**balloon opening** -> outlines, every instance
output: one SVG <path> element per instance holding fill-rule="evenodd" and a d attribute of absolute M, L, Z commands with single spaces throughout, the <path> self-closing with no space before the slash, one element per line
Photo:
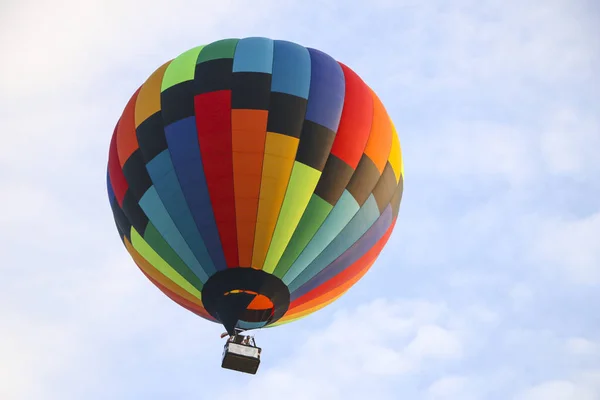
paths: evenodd
<path fill-rule="evenodd" d="M 219 272 L 209 278 L 202 291 L 202 298 L 204 306 L 209 313 L 223 324 L 229 334 L 234 334 L 236 329 L 249 330 L 262 328 L 280 319 L 289 308 L 290 296 L 287 286 L 278 278 L 261 270 L 249 268 L 230 268 Z"/>

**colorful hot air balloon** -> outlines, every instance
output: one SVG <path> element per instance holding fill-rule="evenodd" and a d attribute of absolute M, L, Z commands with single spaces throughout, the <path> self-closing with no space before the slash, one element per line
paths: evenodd
<path fill-rule="evenodd" d="M 158 68 L 132 96 L 115 128 L 110 146 L 108 165 L 108 193 L 117 228 L 127 250 L 141 271 L 165 294 L 180 305 L 206 319 L 223 324 L 230 334 L 297 320 L 335 301 L 364 275 L 379 255 L 394 227 L 403 191 L 403 165 L 399 140 L 393 124 L 378 96 L 348 67 L 320 51 L 285 41 L 254 38 L 220 40 L 188 51 Z"/>

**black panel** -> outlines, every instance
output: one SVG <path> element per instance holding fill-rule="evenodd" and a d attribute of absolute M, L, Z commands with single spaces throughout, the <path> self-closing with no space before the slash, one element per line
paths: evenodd
<path fill-rule="evenodd" d="M 270 322 L 274 322 L 281 318 L 288 310 L 290 302 L 290 295 L 289 290 L 285 284 L 278 278 L 261 270 L 257 270 L 252 268 L 228 268 L 228 269 L 220 271 L 211 276 L 202 289 L 202 298 L 203 304 L 208 313 L 222 322 L 219 315 L 227 313 L 223 308 L 228 306 L 221 299 L 232 295 L 225 296 L 225 293 L 235 290 L 243 290 L 252 291 L 265 296 L 270 299 L 274 306 L 274 312 Z"/>
<path fill-rule="evenodd" d="M 123 173 L 130 189 L 135 200 L 139 202 L 141 198 L 152 185 L 152 182 L 147 170 L 143 155 L 140 149 L 136 149 L 123 166 Z"/>
<path fill-rule="evenodd" d="M 220 320 L 230 335 L 235 335 L 235 328 L 242 315 L 243 315 L 249 305 L 254 300 L 255 295 L 244 293 L 238 293 L 234 294 L 230 294 L 226 296 L 220 296 L 218 303 L 218 315 Z"/>
<path fill-rule="evenodd" d="M 314 193 L 333 206 L 337 203 L 351 178 L 354 171 L 351 167 L 342 160 L 332 154 L 330 154 L 322 174 Z"/>
<path fill-rule="evenodd" d="M 307 100 L 300 97 L 284 93 L 276 92 L 272 92 L 270 96 L 267 130 L 273 132 L 299 138 L 302 131 L 307 105 Z"/>
<path fill-rule="evenodd" d="M 335 138 L 335 132 L 321 125 L 311 121 L 306 120 L 303 125 L 301 136 L 296 156 L 296 160 L 317 170 L 322 171 L 330 153 L 333 142 Z"/>
<path fill-rule="evenodd" d="M 119 238 L 120 238 L 124 246 L 126 244 L 125 239 L 126 236 L 128 240 L 130 242 L 131 242 L 130 235 L 128 234 L 124 234 L 126 233 L 122 231 L 118 225 L 117 224 L 117 229 L 119 234 Z"/>
<path fill-rule="evenodd" d="M 166 126 L 172 123 L 195 115 L 194 102 L 194 81 L 187 81 L 175 85 L 167 89 L 161 93 L 161 102 L 163 125 Z"/>
<path fill-rule="evenodd" d="M 142 237 L 145 232 L 148 223 L 148 219 L 130 190 L 128 190 L 125 195 L 123 202 L 123 211 L 128 220 L 132 223 L 131 224 Z"/>
<path fill-rule="evenodd" d="M 126 237 L 130 242 L 131 240 L 130 236 L 131 230 L 131 224 L 127 217 L 123 211 L 120 207 L 115 197 L 112 199 L 115 201 L 111 201 L 111 208 L 113 212 L 114 219 L 120 233 Z"/>
<path fill-rule="evenodd" d="M 391 164 L 387 162 L 383 172 L 377 184 L 373 190 L 373 194 L 380 212 L 381 214 L 390 202 L 397 188 L 397 184 L 395 179 L 395 175 Z"/>
<path fill-rule="evenodd" d="M 363 154 L 355 172 L 350 181 L 347 188 L 361 207 L 365 203 L 379 179 L 380 175 L 376 166 L 372 160 L 365 154 Z"/>
<path fill-rule="evenodd" d="M 163 151 L 168 148 L 161 114 L 160 110 L 147 119 L 136 129 L 136 133 L 140 149 L 146 162 L 147 163 Z"/>
<path fill-rule="evenodd" d="M 401 175 L 400 178 L 399 183 L 393 196 L 391 202 L 392 207 L 393 217 L 396 217 L 398 215 L 402 197 L 403 193 L 403 175 Z"/>
<path fill-rule="evenodd" d="M 218 59 L 202 62 L 196 65 L 194 81 L 194 92 L 196 95 L 221 90 L 230 90 L 232 86 L 232 78 L 233 58 L 225 58 L 223 59 Z"/>
<path fill-rule="evenodd" d="M 262 322 L 269 321 L 273 313 L 273 308 L 263 310 L 257 310 L 249 309 L 245 310 L 242 319 L 244 321 L 253 323 L 258 322 Z"/>
<path fill-rule="evenodd" d="M 232 109 L 249 109 L 268 110 L 270 101 L 271 89 L 271 83 L 272 75 L 267 73 L 247 72 L 237 72 L 233 74 L 232 95 Z"/>

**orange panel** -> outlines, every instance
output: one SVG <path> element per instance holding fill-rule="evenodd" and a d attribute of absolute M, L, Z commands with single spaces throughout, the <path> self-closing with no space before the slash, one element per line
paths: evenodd
<path fill-rule="evenodd" d="M 139 92 L 136 103 L 135 112 L 135 126 L 137 127 L 149 117 L 161 109 L 161 90 L 162 80 L 166 69 L 170 63 L 169 61 L 157 69 L 146 81 L 142 86 Z"/>
<path fill-rule="evenodd" d="M 256 222 L 257 214 L 258 198 L 245 198 L 236 203 L 236 217 L 239 224 L 251 224 L 254 226 Z"/>
<path fill-rule="evenodd" d="M 244 267 L 251 267 L 252 257 L 254 243 L 256 220 L 258 212 L 258 201 L 260 189 L 265 145 L 268 114 L 268 110 L 232 109 L 231 114 L 233 161 L 234 186 L 236 209 L 236 222 L 238 241 L 239 266 Z"/>
<path fill-rule="evenodd" d="M 267 297 L 263 295 L 257 295 L 249 305 L 246 309 L 257 310 L 266 310 L 271 309 L 275 306 L 274 305 L 271 300 Z"/>
<path fill-rule="evenodd" d="M 246 268 L 251 266 L 254 241 L 256 220 L 258 212 L 258 201 L 261 182 L 264 146 L 266 132 L 239 131 L 234 131 L 234 148 L 239 146 L 239 151 L 233 151 L 233 158 L 234 190 L 236 213 L 236 221 L 238 244 L 239 265 Z"/>
<path fill-rule="evenodd" d="M 252 260 L 252 253 L 254 242 L 255 227 L 256 225 L 255 220 L 251 222 L 243 222 L 241 221 L 237 223 L 238 244 L 238 248 L 239 258 L 240 267 L 250 267 Z M 254 218 L 256 218 L 256 214 L 254 212 Z"/>
<path fill-rule="evenodd" d="M 373 98 L 373 102 L 374 112 L 370 135 L 365 150 L 365 154 L 374 162 L 380 173 L 382 173 L 388 159 L 390 153 L 392 142 L 392 126 L 388 115 L 382 103 L 375 93 L 371 91 Z"/>
<path fill-rule="evenodd" d="M 238 240 L 238 248 L 241 267 L 247 267 L 251 266 L 255 230 L 258 204 L 258 198 L 252 199 L 240 199 L 236 198 L 236 221 Z"/>
<path fill-rule="evenodd" d="M 257 132 L 266 132 L 267 128 L 268 112 L 267 110 L 241 109 L 231 109 L 231 116 L 232 130 L 243 130 Z"/>
<path fill-rule="evenodd" d="M 236 130 L 232 130 L 232 149 L 234 152 L 257 153 L 263 154 L 264 152 L 266 136 L 266 132 L 262 131 Z"/>
<path fill-rule="evenodd" d="M 262 168 L 263 154 L 261 153 L 249 153 L 233 152 L 233 159 L 234 181 L 234 191 L 236 199 L 239 198 L 257 198 L 259 197 Z"/>

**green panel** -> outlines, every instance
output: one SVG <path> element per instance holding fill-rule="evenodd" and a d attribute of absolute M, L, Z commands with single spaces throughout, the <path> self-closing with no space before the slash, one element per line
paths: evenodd
<path fill-rule="evenodd" d="M 309 202 L 322 172 L 297 161 L 294 164 L 285 196 L 268 252 L 262 270 L 268 273 L 272 273 L 282 255 L 294 232 Z"/>
<path fill-rule="evenodd" d="M 201 51 L 204 46 L 198 46 L 181 54 L 172 61 L 167 68 L 164 74 L 161 86 L 161 92 L 177 84 L 194 79 L 195 70 L 198 57 Z"/>
<path fill-rule="evenodd" d="M 233 58 L 237 44 L 240 39 L 224 39 L 209 44 L 205 46 L 200 53 L 199 57 L 197 59 L 197 63 L 216 59 L 229 58 Z"/>
<path fill-rule="evenodd" d="M 305 212 L 302 217 L 291 239 L 273 273 L 281 279 L 307 245 L 323 223 L 333 207 L 333 206 L 315 194 L 313 194 Z"/>
<path fill-rule="evenodd" d="M 196 288 L 201 291 L 203 287 L 203 283 L 184 262 L 164 239 L 152 223 L 148 223 L 147 227 L 145 231 L 144 238 L 149 245 L 158 255 L 185 279 L 189 282 Z"/>
<path fill-rule="evenodd" d="M 346 189 L 325 221 L 311 239 L 308 245 L 305 246 L 302 252 L 282 278 L 283 281 L 287 277 L 296 277 L 318 257 L 352 220 L 359 211 L 360 207 L 350 192 Z"/>
<path fill-rule="evenodd" d="M 200 299 L 202 293 L 198 290 L 187 281 L 153 250 L 140 234 L 132 227 L 131 232 L 131 242 L 136 251 L 154 267 L 164 275 L 183 289 L 194 296 Z"/>

